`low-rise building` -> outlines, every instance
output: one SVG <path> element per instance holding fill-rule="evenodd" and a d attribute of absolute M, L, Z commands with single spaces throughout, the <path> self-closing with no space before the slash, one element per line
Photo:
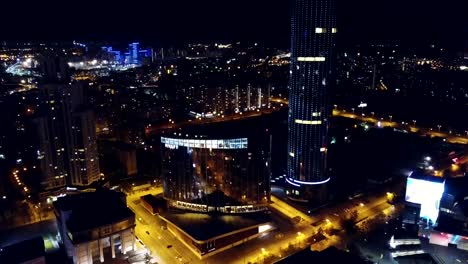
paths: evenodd
<path fill-rule="evenodd" d="M 135 226 L 135 215 L 126 205 L 124 193 L 106 190 L 98 190 L 94 192 L 88 192 L 62 197 L 54 202 L 54 206 L 58 227 L 62 242 L 66 250 L 68 256 L 73 259 L 73 263 L 80 264 L 91 264 L 96 261 L 104 262 L 105 256 L 115 258 L 117 253 L 125 254 L 129 251 L 134 250 L 135 240 L 134 230 Z"/>

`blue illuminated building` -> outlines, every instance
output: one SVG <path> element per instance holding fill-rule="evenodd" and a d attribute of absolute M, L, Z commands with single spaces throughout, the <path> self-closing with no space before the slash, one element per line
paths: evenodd
<path fill-rule="evenodd" d="M 121 51 L 116 51 L 111 47 L 104 46 L 103 48 L 102 46 L 102 50 L 106 52 L 111 56 L 111 60 L 115 61 L 115 62 L 119 63 L 119 64 L 124 62 L 121 53 Z"/>
<path fill-rule="evenodd" d="M 143 63 L 143 59 L 147 58 L 151 58 L 151 49 L 140 49 L 140 43 L 136 42 L 128 44 L 128 50 L 125 52 L 115 50 L 111 47 L 105 46 L 101 48 L 104 52 L 107 52 L 110 56 L 112 61 L 119 64 L 127 64 L 140 65 Z"/>
<path fill-rule="evenodd" d="M 332 73 L 335 56 L 335 38 L 336 28 L 335 5 L 334 0 L 296 0 L 292 19 L 291 58 L 289 90 L 288 135 L 287 194 L 291 199 L 304 202 L 323 203 L 327 198 L 327 183 L 330 179 L 327 170 L 327 133 L 331 111 L 329 97 L 329 91 L 333 81 Z"/>
<path fill-rule="evenodd" d="M 129 59 L 128 63 L 133 64 L 139 64 L 140 60 L 139 59 L 139 43 L 137 42 L 132 42 L 134 43 L 130 43 L 128 49 Z"/>

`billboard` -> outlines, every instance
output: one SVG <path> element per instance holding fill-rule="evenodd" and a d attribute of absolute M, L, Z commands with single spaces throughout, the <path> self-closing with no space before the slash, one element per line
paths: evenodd
<path fill-rule="evenodd" d="M 421 217 L 431 220 L 434 224 L 437 219 L 439 210 L 439 203 L 444 191 L 444 182 L 439 182 L 427 180 L 408 177 L 407 180 L 405 200 L 409 202 L 422 205 L 421 206 L 420 218 Z"/>

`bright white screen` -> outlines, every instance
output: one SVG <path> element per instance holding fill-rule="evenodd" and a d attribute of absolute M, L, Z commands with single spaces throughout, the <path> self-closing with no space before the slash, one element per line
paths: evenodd
<path fill-rule="evenodd" d="M 439 208 L 439 203 L 441 198 L 444 191 L 444 182 L 436 182 L 428 181 L 420 179 L 416 179 L 408 177 L 407 181 L 406 192 L 405 200 L 412 203 L 421 204 L 421 210 L 420 217 L 428 218 L 434 222 L 437 220 Z"/>

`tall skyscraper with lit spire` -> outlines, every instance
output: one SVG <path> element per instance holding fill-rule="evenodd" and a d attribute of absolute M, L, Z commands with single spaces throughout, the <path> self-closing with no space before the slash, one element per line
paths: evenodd
<path fill-rule="evenodd" d="M 291 59 L 289 91 L 288 136 L 287 193 L 290 199 L 318 204 L 325 202 L 327 198 L 327 184 L 330 180 L 327 170 L 327 135 L 331 112 L 329 96 L 330 87 L 334 81 L 333 77 L 335 54 L 336 21 L 334 0 L 296 0 L 293 8 L 291 35 Z"/>

